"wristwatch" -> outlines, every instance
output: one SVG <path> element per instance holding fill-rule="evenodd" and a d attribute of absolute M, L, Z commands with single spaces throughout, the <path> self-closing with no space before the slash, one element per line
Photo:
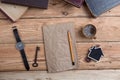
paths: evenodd
<path fill-rule="evenodd" d="M 20 38 L 18 31 L 15 25 L 13 28 L 13 32 L 17 43 L 16 44 L 16 49 L 20 51 L 23 62 L 25 67 L 28 72 L 30 68 L 28 63 L 26 55 L 24 49 L 24 45 Z"/>

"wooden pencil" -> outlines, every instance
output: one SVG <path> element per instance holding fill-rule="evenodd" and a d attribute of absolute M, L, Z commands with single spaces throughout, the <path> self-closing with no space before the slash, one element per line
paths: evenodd
<path fill-rule="evenodd" d="M 68 35 L 68 39 L 70 50 L 71 57 L 72 63 L 72 65 L 75 65 L 74 58 L 73 48 L 72 44 L 72 40 L 70 32 L 68 30 L 67 35 Z"/>

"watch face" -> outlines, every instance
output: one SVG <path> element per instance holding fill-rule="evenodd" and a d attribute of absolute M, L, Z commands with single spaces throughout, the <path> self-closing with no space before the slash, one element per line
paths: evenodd
<path fill-rule="evenodd" d="M 16 45 L 16 47 L 19 51 L 20 50 L 24 49 L 24 44 L 22 42 L 18 42 Z"/>

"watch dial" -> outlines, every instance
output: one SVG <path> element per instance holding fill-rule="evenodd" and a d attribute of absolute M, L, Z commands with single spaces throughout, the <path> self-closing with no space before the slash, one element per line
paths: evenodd
<path fill-rule="evenodd" d="M 16 45 L 16 47 L 19 51 L 20 50 L 24 49 L 24 44 L 22 42 L 18 42 Z"/>

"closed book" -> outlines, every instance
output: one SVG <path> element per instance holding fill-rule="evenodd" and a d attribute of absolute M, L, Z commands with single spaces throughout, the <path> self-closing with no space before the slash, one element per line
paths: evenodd
<path fill-rule="evenodd" d="M 85 0 L 86 3 L 92 14 L 92 15 L 96 17 L 109 10 L 118 5 L 120 5 L 120 0 Z"/>
<path fill-rule="evenodd" d="M 7 3 L 14 4 L 27 6 L 32 7 L 34 7 L 46 9 L 48 6 L 48 0 L 0 0 L 4 3 Z"/>
<path fill-rule="evenodd" d="M 2 3 L 0 1 L 0 11 L 5 14 L 8 18 L 14 22 L 15 22 L 27 11 L 28 7 L 15 5 Z"/>
<path fill-rule="evenodd" d="M 67 2 L 79 8 L 80 8 L 84 1 L 85 0 L 64 0 Z"/>

